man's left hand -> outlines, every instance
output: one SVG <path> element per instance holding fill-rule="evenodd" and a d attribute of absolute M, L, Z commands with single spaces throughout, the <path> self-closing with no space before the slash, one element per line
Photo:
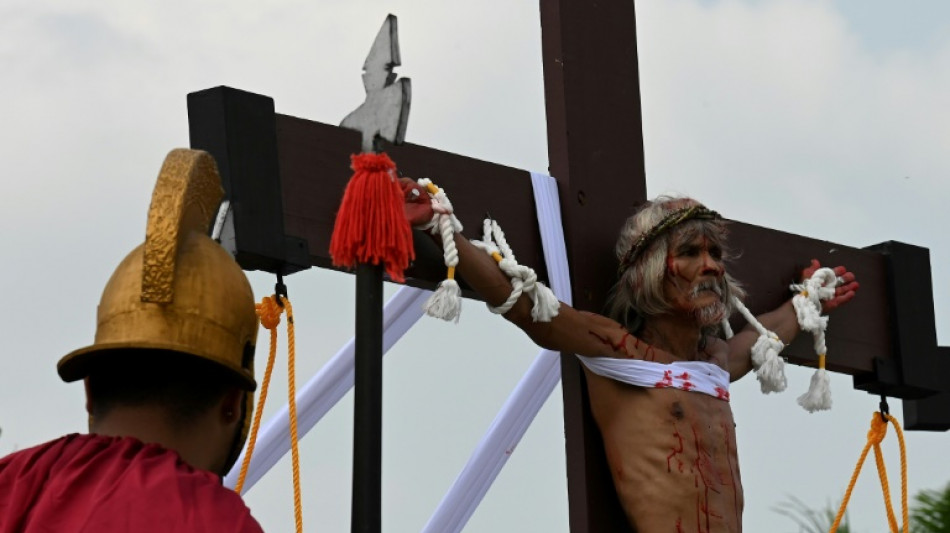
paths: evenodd
<path fill-rule="evenodd" d="M 822 310 L 826 313 L 831 311 L 853 299 L 859 287 L 855 275 L 843 266 L 837 266 L 833 270 L 838 279 L 838 285 L 832 298 L 822 302 Z M 802 271 L 802 279 L 808 279 L 822 266 L 817 259 L 811 259 L 811 265 Z"/>

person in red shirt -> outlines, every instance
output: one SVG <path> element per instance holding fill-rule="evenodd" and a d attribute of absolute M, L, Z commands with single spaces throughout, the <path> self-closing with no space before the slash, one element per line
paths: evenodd
<path fill-rule="evenodd" d="M 220 478 L 234 463 L 247 436 L 255 383 L 253 367 L 257 322 L 252 291 L 244 273 L 228 252 L 206 235 L 223 193 L 213 159 L 205 152 L 175 149 L 166 158 L 152 198 L 145 243 L 131 252 L 116 269 L 102 295 L 94 344 L 66 355 L 58 364 L 58 373 L 65 382 L 84 380 L 90 433 L 70 435 L 0 458 L 0 533 L 137 532 L 262 532 L 239 495 L 223 486 Z"/>

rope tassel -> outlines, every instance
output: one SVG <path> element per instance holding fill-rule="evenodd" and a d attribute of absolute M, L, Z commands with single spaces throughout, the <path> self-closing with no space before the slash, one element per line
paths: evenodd
<path fill-rule="evenodd" d="M 384 265 L 386 272 L 393 281 L 404 282 L 404 271 L 414 257 L 411 229 L 403 211 L 403 193 L 395 178 L 396 166 L 386 154 L 363 153 L 351 156 L 351 168 L 355 171 L 347 186 L 335 222 L 329 251 L 334 265 L 354 268 L 358 263 Z"/>
<path fill-rule="evenodd" d="M 832 402 L 830 386 L 830 377 L 825 369 L 825 354 L 819 354 L 819 367 L 812 376 L 808 391 L 800 396 L 797 401 L 802 407 L 810 413 L 822 410 L 828 410 L 832 407 Z"/>
<path fill-rule="evenodd" d="M 779 355 L 784 348 L 784 344 L 778 336 L 764 327 L 740 300 L 733 298 L 733 304 L 743 317 L 761 334 L 751 349 L 751 361 L 762 392 L 766 394 L 774 392 L 782 392 L 788 387 L 784 369 L 784 359 Z"/>
<path fill-rule="evenodd" d="M 832 405 L 830 386 L 830 377 L 825 368 L 827 349 L 825 338 L 825 332 L 828 326 L 829 318 L 821 315 L 822 300 L 828 300 L 834 296 L 837 277 L 831 268 L 820 268 L 808 279 L 799 284 L 792 284 L 791 289 L 797 293 L 792 300 L 801 330 L 813 333 L 814 339 L 814 348 L 819 357 L 818 368 L 811 378 L 809 389 L 797 399 L 798 403 L 810 413 L 830 409 Z"/>
<path fill-rule="evenodd" d="M 460 316 L 462 301 L 460 288 L 455 278 L 455 269 L 458 264 L 458 255 L 453 236 L 464 228 L 455 216 L 453 207 L 443 189 L 435 185 L 427 178 L 423 178 L 416 181 L 426 189 L 432 202 L 433 216 L 429 223 L 418 229 L 429 230 L 434 234 L 440 235 L 442 242 L 444 261 L 447 268 L 447 275 L 424 305 L 423 309 L 427 315 L 446 320 L 453 320 L 457 323 Z"/>
<path fill-rule="evenodd" d="M 454 267 L 449 267 L 447 279 L 443 280 L 423 306 L 424 312 L 430 316 L 448 321 L 453 320 L 457 323 L 459 319 L 461 310 L 461 292 L 460 287 L 454 277 Z"/>

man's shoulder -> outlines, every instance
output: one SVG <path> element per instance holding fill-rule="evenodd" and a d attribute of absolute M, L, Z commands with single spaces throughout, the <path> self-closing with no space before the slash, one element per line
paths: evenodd
<path fill-rule="evenodd" d="M 705 346 L 703 353 L 708 357 L 707 361 L 728 371 L 729 344 L 724 340 L 715 336 L 707 335 Z"/>
<path fill-rule="evenodd" d="M 153 515 L 153 519 L 168 521 L 169 517 L 176 517 L 173 530 L 183 532 L 196 531 L 231 531 L 253 533 L 260 532 L 261 528 L 253 517 L 241 496 L 223 485 L 218 475 L 189 465 L 175 452 L 153 444 L 145 444 L 138 452 L 138 463 L 127 465 L 129 475 L 123 475 L 118 489 L 125 489 L 127 496 L 119 498 L 112 502 L 117 509 L 128 504 L 143 508 L 158 499 L 167 499 L 164 503 L 142 512 Z"/>
<path fill-rule="evenodd" d="M 14 468 L 27 466 L 32 467 L 42 466 L 35 463 L 42 462 L 42 457 L 48 457 L 51 459 L 57 459 L 61 457 L 66 449 L 74 442 L 88 436 L 89 435 L 70 434 L 27 448 L 13 452 L 0 458 L 0 475 Z"/>
<path fill-rule="evenodd" d="M 174 452 L 154 444 L 146 444 L 136 439 L 93 435 L 70 435 L 10 455 L 0 460 L 0 490 L 0 494 L 6 492 L 10 498 L 0 497 L 0 508 L 12 514 L 6 519 L 35 521 L 62 524 L 83 523 L 97 531 L 113 531 L 116 522 L 132 526 L 134 531 L 230 531 L 256 533 L 262 531 L 240 496 L 222 485 L 218 475 L 189 466 Z M 68 502 L 62 502 L 60 494 L 71 494 Z"/>

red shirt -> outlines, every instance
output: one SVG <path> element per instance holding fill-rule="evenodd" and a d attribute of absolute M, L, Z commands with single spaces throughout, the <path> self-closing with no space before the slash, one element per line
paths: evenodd
<path fill-rule="evenodd" d="M 155 444 L 144 444 L 136 439 L 72 434 L 35 447 L 17 452 L 0 459 L 0 533 L 100 533 L 123 532 L 148 533 L 166 532 L 187 533 L 222 532 L 263 533 L 238 494 L 224 487 L 217 475 L 188 466 L 176 453 Z"/>

